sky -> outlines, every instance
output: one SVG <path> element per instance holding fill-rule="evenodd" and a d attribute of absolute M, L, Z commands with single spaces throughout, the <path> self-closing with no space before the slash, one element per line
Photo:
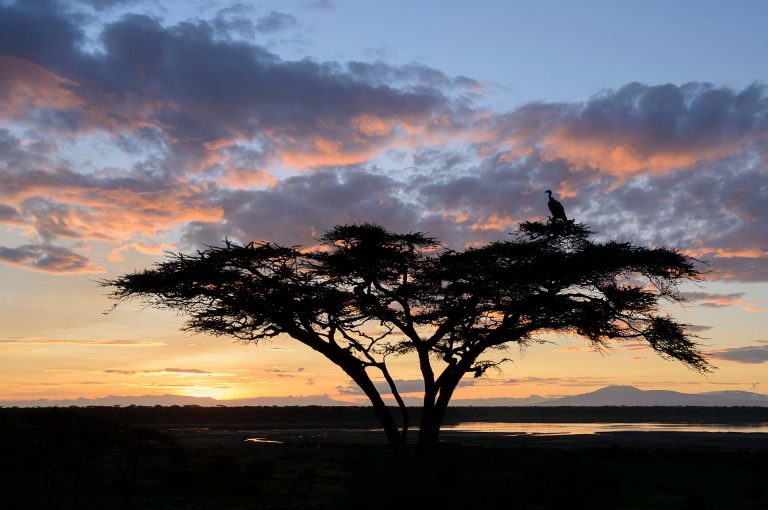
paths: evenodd
<path fill-rule="evenodd" d="M 172 252 L 188 252 L 229 239 L 313 246 L 321 233 L 337 224 L 372 221 L 398 232 L 424 231 L 456 250 L 504 238 L 521 221 L 547 219 L 546 189 L 552 189 L 571 217 L 589 226 L 599 238 L 675 248 L 708 263 L 706 281 L 682 288 L 688 302 L 669 306 L 669 313 L 691 326 L 718 370 L 700 375 L 635 343 L 597 353 L 576 336 L 550 336 L 547 343 L 505 353 L 504 369 L 464 383 L 456 398 L 555 396 L 581 393 L 614 384 L 692 392 L 727 390 L 768 392 L 768 72 L 768 4 L 761 1 L 614 2 L 610 1 L 387 1 L 298 0 L 277 2 L 85 0 L 0 2 L 0 400 L 170 394 L 227 398 L 326 395 L 355 402 L 363 398 L 341 371 L 316 353 L 285 337 L 255 346 L 181 332 L 184 317 L 134 304 L 113 305 L 97 281 L 148 267 Z M 406 356 L 392 365 L 397 378 L 417 393 L 417 366 Z"/>

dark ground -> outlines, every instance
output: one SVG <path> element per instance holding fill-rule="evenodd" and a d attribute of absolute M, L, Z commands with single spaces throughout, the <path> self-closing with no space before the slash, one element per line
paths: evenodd
<path fill-rule="evenodd" d="M 398 466 L 383 441 L 383 433 L 369 430 L 371 410 L 344 411 L 315 408 L 243 408 L 238 411 L 204 408 L 46 408 L 42 409 L 0 409 L 0 507 L 10 509 L 369 509 L 387 508 L 540 509 L 768 509 L 768 434 L 700 433 L 617 433 L 588 436 L 508 436 L 497 434 L 444 433 L 431 474 Z M 529 421 L 557 421 L 553 417 L 593 416 L 593 421 L 606 421 L 617 413 L 655 416 L 675 414 L 663 409 L 632 411 L 614 409 L 601 410 L 530 411 L 536 416 Z M 766 410 L 690 410 L 679 421 L 725 422 L 725 416 L 747 417 L 739 421 L 764 421 Z M 459 412 L 460 418 L 475 421 L 484 416 L 501 422 L 499 413 L 485 409 Z M 260 438 L 281 443 L 247 442 L 247 438 Z"/>

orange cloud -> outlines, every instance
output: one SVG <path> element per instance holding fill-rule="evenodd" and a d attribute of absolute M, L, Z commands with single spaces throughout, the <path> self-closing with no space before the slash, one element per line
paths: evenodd
<path fill-rule="evenodd" d="M 472 230 L 486 231 L 489 230 L 500 230 L 507 229 L 516 223 L 516 220 L 512 217 L 501 214 L 492 214 L 482 219 L 478 220 L 471 225 Z"/>
<path fill-rule="evenodd" d="M 121 103 L 114 95 L 98 90 L 87 91 L 92 97 L 88 99 L 80 93 L 80 83 L 60 76 L 42 66 L 20 58 L 0 56 L 0 117 L 12 118 L 27 120 L 30 114 L 36 110 L 47 109 L 61 112 L 74 111 L 89 121 L 81 123 L 77 130 L 78 134 L 98 129 L 113 132 L 132 131 L 143 128 L 162 128 L 162 124 L 152 118 L 160 108 L 173 109 L 174 105 L 172 100 L 154 100 L 146 99 L 128 104 Z M 61 131 L 62 135 L 73 134 L 69 125 L 66 131 Z M 40 126 L 50 128 L 51 124 Z"/>
<path fill-rule="evenodd" d="M 396 124 L 396 122 L 391 119 L 383 119 L 377 116 L 365 113 L 364 113 L 350 119 L 350 126 L 356 131 L 368 137 L 382 137 L 391 134 Z"/>
<path fill-rule="evenodd" d="M 365 162 L 371 159 L 379 153 L 378 149 L 363 149 L 355 151 L 348 151 L 342 150 L 342 146 L 337 142 L 320 139 L 315 141 L 315 146 L 316 150 L 296 151 L 282 151 L 280 155 L 283 165 L 299 169 L 307 169 L 320 166 L 343 166 L 357 164 Z"/>
<path fill-rule="evenodd" d="M 178 187 L 147 191 L 122 188 L 106 189 L 97 187 L 98 183 L 88 186 L 58 182 L 55 174 L 47 174 L 45 178 L 6 195 L 22 212 L 21 216 L 27 225 L 33 225 L 38 232 L 50 236 L 118 242 L 138 235 L 149 238 L 159 235 L 165 230 L 189 221 L 218 222 L 223 216 L 223 211 L 218 207 L 197 196 L 202 190 L 199 186 L 179 181 Z M 32 198 L 41 198 L 42 202 L 24 202 Z"/>
<path fill-rule="evenodd" d="M 596 133 L 594 137 L 589 134 L 580 134 L 562 125 L 546 136 L 541 143 L 543 148 L 542 153 L 544 158 L 549 160 L 564 159 L 578 168 L 592 167 L 620 177 L 624 177 L 643 172 L 649 172 L 657 174 L 691 166 L 704 161 L 710 161 L 732 152 L 737 146 L 722 145 L 717 147 L 681 148 L 676 150 L 660 149 L 655 150 L 641 149 L 635 140 L 618 135 L 606 138 L 603 133 Z"/>
<path fill-rule="evenodd" d="M 255 186 L 274 186 L 278 181 L 275 175 L 264 170 L 247 168 L 239 168 L 231 167 L 224 170 L 224 176 L 218 182 L 219 184 L 230 187 L 241 188 Z"/>
<path fill-rule="evenodd" d="M 175 244 L 161 243 L 132 242 L 124 244 L 110 252 L 107 257 L 111 262 L 121 262 L 125 260 L 124 253 L 129 250 L 132 250 L 139 253 L 151 255 L 158 255 L 162 254 L 166 251 L 172 250 L 176 248 Z"/>
<path fill-rule="evenodd" d="M 59 76 L 38 65 L 25 60 L 13 57 L 0 57 L 0 113 L 8 117 L 24 117 L 36 108 L 46 108 L 59 110 L 80 109 L 85 108 L 85 102 L 76 95 L 72 89 L 78 85 L 74 82 Z"/>

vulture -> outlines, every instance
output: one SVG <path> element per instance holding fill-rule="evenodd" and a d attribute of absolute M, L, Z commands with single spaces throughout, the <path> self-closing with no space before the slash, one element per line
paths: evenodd
<path fill-rule="evenodd" d="M 558 201 L 552 198 L 552 192 L 553 191 L 549 190 L 544 191 L 549 195 L 548 206 L 551 213 L 553 219 L 557 219 L 567 221 L 563 205 Z"/>

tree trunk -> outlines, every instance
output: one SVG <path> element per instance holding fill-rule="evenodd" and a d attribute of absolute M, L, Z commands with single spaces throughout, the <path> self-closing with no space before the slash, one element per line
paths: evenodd
<path fill-rule="evenodd" d="M 423 458 L 431 458 L 437 438 L 434 429 L 434 421 L 435 401 L 437 394 L 437 388 L 434 383 L 430 384 L 425 381 L 425 386 L 422 412 L 420 421 L 417 448 L 417 454 Z"/>
<path fill-rule="evenodd" d="M 370 401 L 377 417 L 395 454 L 399 456 L 404 452 L 406 447 L 403 436 L 398 428 L 397 424 L 382 398 L 366 371 L 361 361 L 334 343 L 327 343 L 322 341 L 317 334 L 308 327 L 304 329 L 294 327 L 287 330 L 288 334 L 320 353 L 343 370 L 363 391 Z"/>
<path fill-rule="evenodd" d="M 429 463 L 433 459 L 439 436 L 440 429 L 442 425 L 447 407 L 455 389 L 464 373 L 457 370 L 455 370 L 444 375 L 448 376 L 441 382 L 438 394 L 433 388 L 429 393 L 431 398 L 427 399 L 428 392 L 425 389 L 425 404 L 420 425 L 419 437 L 417 450 L 419 455 L 423 462 Z"/>
<path fill-rule="evenodd" d="M 375 386 L 365 372 L 363 368 L 362 370 L 345 370 L 353 379 L 363 391 L 372 403 L 375 413 L 387 437 L 389 444 L 397 456 L 404 454 L 406 448 L 405 439 L 392 415 Z"/>

